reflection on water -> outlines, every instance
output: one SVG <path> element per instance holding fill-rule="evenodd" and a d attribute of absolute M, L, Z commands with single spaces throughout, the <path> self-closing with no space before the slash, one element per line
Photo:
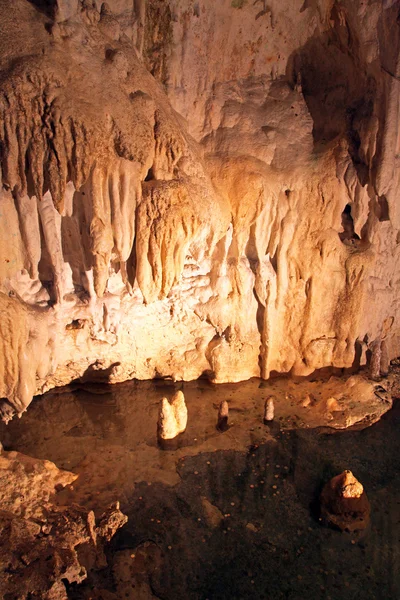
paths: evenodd
<path fill-rule="evenodd" d="M 400 409 L 399 403 L 376 424 L 364 430 L 335 432 L 320 429 L 280 427 L 287 420 L 277 407 L 277 418 L 271 429 L 262 424 L 263 405 L 257 381 L 248 385 L 214 386 L 202 381 L 183 385 L 189 408 L 189 425 L 177 451 L 163 451 L 156 444 L 156 424 L 159 399 L 165 393 L 169 398 L 180 385 L 167 382 L 134 383 L 49 394 L 34 403 L 23 418 L 0 429 L 0 437 L 8 447 L 48 460 L 81 474 L 71 490 L 60 493 L 61 500 L 75 501 L 100 509 L 107 501 L 120 498 L 122 510 L 130 517 L 127 525 L 115 536 L 109 551 L 110 569 L 90 577 L 86 585 L 69 588 L 69 597 L 111 600 L 157 598 L 195 600 L 286 598 L 292 599 L 400 599 L 400 508 L 399 439 Z M 345 469 L 350 469 L 364 486 L 371 503 L 371 527 L 365 532 L 351 536 L 320 525 L 316 501 L 323 482 Z M 222 399 L 230 400 L 230 429 L 222 434 L 215 429 L 218 406 Z"/>

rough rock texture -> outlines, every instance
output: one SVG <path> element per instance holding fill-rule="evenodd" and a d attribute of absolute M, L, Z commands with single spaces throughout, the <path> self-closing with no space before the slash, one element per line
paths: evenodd
<path fill-rule="evenodd" d="M 45 460 L 41 461 L 17 452 L 3 452 L 0 456 L 0 503 L 2 510 L 10 512 L 22 518 L 38 520 L 45 519 L 50 501 L 57 488 L 62 488 L 76 480 L 77 475 L 67 471 L 59 470 L 54 463 Z"/>
<path fill-rule="evenodd" d="M 343 531 L 345 530 L 350 532 L 364 529 L 369 525 L 370 511 L 370 505 L 367 497 L 362 485 L 354 476 L 351 471 L 347 470 L 333 478 L 327 483 L 322 491 L 320 500 L 321 504 L 321 516 L 331 524 L 337 527 Z"/>
<path fill-rule="evenodd" d="M 2 598 L 17 598 L 21 600 L 36 598 L 47 600 L 67 600 L 67 595 L 64 583 L 81 582 L 86 578 L 88 569 L 104 568 L 107 564 L 103 550 L 104 543 L 112 538 L 116 531 L 126 523 L 127 517 L 120 512 L 118 502 L 110 506 L 96 523 L 94 513 L 77 505 L 57 506 L 56 492 L 73 482 L 78 476 L 66 471 L 61 471 L 51 462 L 31 458 L 17 452 L 3 452 L 0 458 L 1 507 L 0 516 L 0 594 Z"/>
<path fill-rule="evenodd" d="M 78 378 L 116 381 L 162 377 L 190 380 L 206 374 L 215 382 L 238 381 L 275 372 L 305 375 L 324 367 L 356 367 L 367 362 L 378 340 L 385 346 L 385 361 L 399 354 L 399 286 L 400 216 L 396 195 L 399 184 L 400 39 L 398 2 L 390 1 L 339 0 L 248 2 L 244 0 L 172 0 L 56 1 L 0 0 L 0 148 L 1 176 L 0 223 L 0 376 L 1 416 L 6 420 L 24 411 L 33 394 Z"/>

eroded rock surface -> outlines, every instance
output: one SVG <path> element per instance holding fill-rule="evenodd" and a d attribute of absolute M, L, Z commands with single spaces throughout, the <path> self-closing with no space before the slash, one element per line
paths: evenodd
<path fill-rule="evenodd" d="M 307 375 L 323 367 L 350 368 L 368 363 L 378 339 L 385 349 L 380 374 L 386 373 L 388 360 L 400 354 L 398 317 L 400 224 L 396 195 L 399 185 L 400 40 L 398 3 L 354 0 L 274 3 L 237 1 L 85 1 L 40 3 L 23 0 L 1 0 L 0 73 L 0 133 L 1 155 L 0 278 L 0 375 L 1 417 L 6 420 L 24 411 L 34 394 L 79 378 L 115 382 L 133 378 L 170 377 L 175 380 L 192 380 L 205 373 L 214 382 L 240 381 L 257 375 L 266 379 L 274 372 Z"/>
<path fill-rule="evenodd" d="M 60 471 L 52 462 L 35 459 L 16 452 L 3 452 L 0 457 L 1 506 L 0 515 L 0 594 L 2 598 L 17 598 L 21 600 L 36 598 L 47 600 L 67 600 L 65 583 L 80 583 L 86 578 L 88 569 L 104 568 L 107 564 L 103 550 L 104 545 L 128 519 L 120 512 L 118 502 L 112 504 L 96 522 L 94 513 L 77 505 L 61 506 L 57 504 L 56 492 L 75 481 L 78 476 L 67 471 Z"/>

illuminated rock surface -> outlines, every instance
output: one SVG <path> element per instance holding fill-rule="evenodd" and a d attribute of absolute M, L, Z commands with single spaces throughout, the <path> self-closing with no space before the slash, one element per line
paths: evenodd
<path fill-rule="evenodd" d="M 325 367 L 346 368 L 366 363 L 377 341 L 384 345 L 382 375 L 389 359 L 399 355 L 399 259 L 400 219 L 397 198 L 399 183 L 399 48 L 398 3 L 389 1 L 327 0 L 272 3 L 223 0 L 113 1 L 108 2 L 1 0 L 0 71 L 1 214 L 0 219 L 0 378 L 1 416 L 6 420 L 23 412 L 35 394 L 78 378 L 117 382 L 132 378 L 170 377 L 175 380 L 193 380 L 205 373 L 214 382 L 241 381 L 258 375 L 267 380 L 272 372 L 306 375 Z"/>

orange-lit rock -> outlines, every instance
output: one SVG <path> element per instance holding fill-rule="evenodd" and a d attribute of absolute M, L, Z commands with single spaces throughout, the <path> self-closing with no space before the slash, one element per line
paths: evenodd
<path fill-rule="evenodd" d="M 351 471 L 346 470 L 341 474 L 333 478 L 327 483 L 323 489 L 320 497 L 321 517 L 327 521 L 328 523 L 337 527 L 343 531 L 356 531 L 364 529 L 369 525 L 370 511 L 370 505 L 366 494 L 361 483 L 355 478 Z"/>
<path fill-rule="evenodd" d="M 234 382 L 278 372 L 304 376 L 323 368 L 357 368 L 373 357 L 373 378 L 387 373 L 389 360 L 399 354 L 400 326 L 398 311 L 400 214 L 397 199 L 399 184 L 399 39 L 396 2 L 349 0 L 299 4 L 287 1 L 264 10 L 259 3 L 203 0 L 201 10 L 189 0 L 168 0 L 155 6 L 139 2 L 82 3 L 59 0 L 38 8 L 36 2 L 1 0 L 0 71 L 1 216 L 0 221 L 0 303 L 1 313 L 0 376 L 1 417 L 6 420 L 26 409 L 34 394 L 101 371 L 105 381 L 162 377 L 188 381 L 205 374 L 214 382 Z M 379 362 L 374 343 L 381 339 Z"/>
<path fill-rule="evenodd" d="M 29 457 L 17 452 L 2 452 L 0 459 L 0 498 L 1 502 L 0 523 L 0 594 L 2 598 L 11 597 L 23 600 L 33 597 L 61 600 L 67 599 L 65 583 L 81 583 L 87 576 L 87 569 L 103 569 L 107 564 L 103 546 L 128 519 L 119 509 L 119 503 L 115 502 L 101 515 L 97 523 L 93 512 L 77 505 L 64 506 L 57 501 L 57 492 L 77 479 L 77 475 L 57 468 L 54 463 Z"/>

